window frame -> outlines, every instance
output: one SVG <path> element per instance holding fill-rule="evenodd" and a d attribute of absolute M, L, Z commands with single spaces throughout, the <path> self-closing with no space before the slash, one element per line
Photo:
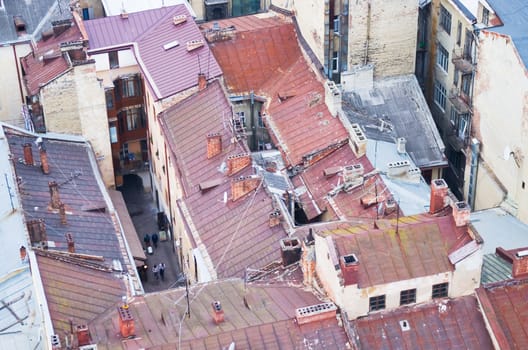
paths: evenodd
<path fill-rule="evenodd" d="M 119 58 L 118 51 L 112 51 L 108 52 L 109 65 L 110 69 L 115 69 L 119 68 Z"/>
<path fill-rule="evenodd" d="M 457 30 L 456 43 L 459 48 L 461 45 L 462 28 L 462 24 L 459 20 L 457 26 Z"/>
<path fill-rule="evenodd" d="M 432 299 L 443 298 L 448 297 L 449 293 L 449 282 L 442 282 L 444 283 L 440 283 L 432 285 Z"/>
<path fill-rule="evenodd" d="M 130 132 L 130 131 L 134 131 L 145 127 L 145 121 L 144 114 L 142 108 L 129 108 L 124 111 L 126 123 L 126 130 Z"/>
<path fill-rule="evenodd" d="M 487 26 L 489 26 L 489 19 L 490 11 L 484 6 L 483 5 L 482 16 L 482 23 L 486 25 Z"/>
<path fill-rule="evenodd" d="M 449 52 L 439 43 L 438 42 L 438 46 L 436 63 L 443 71 L 447 73 L 449 68 Z"/>
<path fill-rule="evenodd" d="M 369 312 L 384 310 L 386 307 L 386 296 L 384 293 L 383 295 L 375 296 L 369 298 Z"/>
<path fill-rule="evenodd" d="M 433 99 L 436 105 L 443 111 L 445 111 L 446 106 L 447 102 L 447 91 L 445 87 L 437 80 L 435 80 L 434 86 Z"/>
<path fill-rule="evenodd" d="M 337 51 L 333 51 L 332 58 L 332 72 L 336 73 L 339 72 L 339 52 Z"/>
<path fill-rule="evenodd" d="M 118 127 L 116 124 L 116 122 L 111 122 L 109 128 L 109 132 L 110 140 L 111 144 L 117 143 L 119 142 L 118 131 L 117 132 Z"/>
<path fill-rule="evenodd" d="M 113 89 L 107 89 L 106 91 L 105 89 L 105 94 L 106 106 L 107 110 L 115 109 L 113 108 L 115 107 L 114 94 Z"/>
<path fill-rule="evenodd" d="M 403 290 L 400 292 L 400 306 L 416 303 L 416 288 L 413 289 Z"/>
<path fill-rule="evenodd" d="M 439 23 L 441 27 L 445 30 L 448 35 L 450 35 L 451 31 L 452 20 L 452 16 L 450 12 L 442 5 L 440 5 L 440 14 Z"/>

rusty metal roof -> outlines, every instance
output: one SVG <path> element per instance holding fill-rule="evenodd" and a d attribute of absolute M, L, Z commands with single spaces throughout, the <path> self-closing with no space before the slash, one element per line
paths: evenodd
<path fill-rule="evenodd" d="M 253 174 L 253 169 L 249 167 L 233 176 L 227 176 L 220 169 L 224 168 L 227 156 L 248 152 L 243 141 L 232 143 L 234 135 L 230 128 L 230 122 L 232 114 L 231 106 L 219 81 L 214 81 L 204 90 L 177 104 L 161 114 L 160 122 L 174 156 L 170 158 L 177 163 L 182 178 L 185 195 L 184 202 L 189 211 L 190 217 L 215 267 L 219 277 L 243 276 L 246 267 L 258 268 L 280 258 L 279 240 L 287 235 L 281 225 L 269 228 L 269 214 L 273 211 L 272 200 L 262 186 L 251 196 L 232 201 L 231 196 L 230 182 L 232 178 Z M 220 133 L 222 142 L 222 153 L 207 160 L 207 134 Z M 217 187 L 202 191 L 199 184 L 216 179 Z M 227 200 L 224 204 L 224 195 Z"/>
<path fill-rule="evenodd" d="M 197 80 L 198 73 L 205 73 L 207 78 L 219 77 L 222 73 L 218 64 L 206 45 L 191 51 L 187 50 L 186 43 L 193 40 L 205 40 L 184 4 L 137 12 L 129 13 L 127 19 L 120 16 L 113 16 L 87 21 L 85 23 L 89 38 L 89 51 L 93 53 L 115 50 L 119 47 L 130 48 L 136 56 L 139 66 L 154 94 L 157 100 L 168 97 L 197 85 Z M 173 18 L 184 14 L 188 20 L 177 25 L 173 25 Z M 178 45 L 168 49 L 164 49 L 165 45 L 177 41 Z"/>
<path fill-rule="evenodd" d="M 528 280 L 511 280 L 507 281 L 483 286 L 477 289 L 477 295 L 484 314 L 488 322 L 500 349 L 524 349 L 528 348 L 528 323 L 526 318 L 528 314 Z"/>
<path fill-rule="evenodd" d="M 331 230 L 326 233 L 333 236 L 338 257 L 354 253 L 359 259 L 359 287 L 363 288 L 451 271 L 455 269 L 449 259 L 449 254 L 472 241 L 466 227 L 456 227 L 452 216 L 435 217 L 427 214 L 422 215 L 403 217 L 399 218 L 398 227 L 398 232 L 396 232 L 396 219 L 378 221 L 376 225 L 379 229 L 371 227 L 359 226 L 342 227 L 338 229 Z"/>
<path fill-rule="evenodd" d="M 43 256 L 37 253 L 39 269 L 55 333 L 62 336 L 70 331 L 70 319 L 74 326 L 87 324 L 95 318 L 113 306 L 117 306 L 122 296 L 127 294 L 123 280 L 111 272 L 107 272 L 84 266 L 59 260 L 51 256 Z"/>
<path fill-rule="evenodd" d="M 467 349 L 480 350 L 494 348 L 486 328 L 482 315 L 479 311 L 479 306 L 474 296 L 466 296 L 453 299 L 447 299 L 436 302 L 407 307 L 401 307 L 395 311 L 375 313 L 363 318 L 355 320 L 350 322 L 350 328 L 355 336 L 356 341 L 353 348 L 358 349 L 391 349 L 412 350 L 447 349 Z"/>
<path fill-rule="evenodd" d="M 187 302 L 185 295 L 185 288 L 150 294 L 136 298 L 128 305 L 135 320 L 136 338 L 131 340 L 121 339 L 114 329 L 117 319 L 116 310 L 110 310 L 91 324 L 92 336 L 99 346 L 110 349 L 147 348 L 152 349 L 225 349 L 234 341 L 236 349 L 248 349 L 263 346 L 267 349 L 316 349 L 346 349 L 347 337 L 335 318 L 324 321 L 316 321 L 300 326 L 294 321 L 296 308 L 322 303 L 315 295 L 298 287 L 254 285 L 248 284 L 246 290 L 241 279 L 232 279 L 202 284 L 194 285 L 189 288 L 190 306 L 190 317 L 186 317 Z M 213 322 L 211 302 L 217 301 L 221 303 L 225 321 L 217 325 Z"/>
<path fill-rule="evenodd" d="M 22 58 L 21 63 L 24 69 L 25 74 L 24 78 L 29 95 L 36 95 L 42 86 L 44 86 L 69 70 L 71 66 L 69 61 L 64 56 L 68 53 L 61 52 L 60 43 L 71 42 L 80 40 L 82 41 L 87 38 L 83 35 L 83 28 L 80 27 L 78 15 L 76 12 L 72 21 L 72 26 L 58 36 L 54 35 L 50 38 L 46 40 L 39 40 L 33 47 L 33 52 Z"/>

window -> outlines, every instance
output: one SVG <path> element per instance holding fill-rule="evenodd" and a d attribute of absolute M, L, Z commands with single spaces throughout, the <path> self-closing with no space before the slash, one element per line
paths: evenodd
<path fill-rule="evenodd" d="M 446 97 L 447 93 L 445 88 L 440 82 L 436 81 L 434 87 L 434 100 L 437 105 L 444 111 L 446 106 Z"/>
<path fill-rule="evenodd" d="M 468 96 L 470 95 L 471 87 L 472 75 L 470 74 L 466 74 L 462 76 L 461 86 L 461 90 L 464 94 Z"/>
<path fill-rule="evenodd" d="M 340 21 L 339 16 L 334 16 L 333 23 L 333 28 L 334 34 L 335 34 L 339 35 L 340 31 Z"/>
<path fill-rule="evenodd" d="M 116 123 L 114 122 L 112 123 L 110 123 L 109 131 L 110 135 L 110 139 L 111 143 L 117 143 L 118 141 L 117 134 L 117 130 Z"/>
<path fill-rule="evenodd" d="M 450 121 L 453 127 L 456 128 L 458 124 L 458 113 L 454 106 L 451 107 L 450 117 Z"/>
<path fill-rule="evenodd" d="M 468 113 L 459 115 L 459 121 L 457 129 L 457 134 L 460 139 L 465 140 L 468 133 L 469 115 Z"/>
<path fill-rule="evenodd" d="M 108 53 L 109 61 L 110 69 L 119 68 L 118 52 L 117 51 L 113 51 Z"/>
<path fill-rule="evenodd" d="M 145 127 L 145 120 L 143 112 L 141 108 L 132 108 L 125 111 L 126 117 L 127 130 L 130 131 Z"/>
<path fill-rule="evenodd" d="M 445 30 L 448 35 L 450 35 L 451 27 L 451 16 L 450 12 L 445 9 L 441 4 L 440 6 L 440 26 Z"/>
<path fill-rule="evenodd" d="M 414 303 L 416 302 L 416 289 L 411 289 L 407 290 L 401 291 L 400 296 L 400 305 L 404 305 Z"/>
<path fill-rule="evenodd" d="M 263 121 L 261 112 L 258 112 L 258 118 L 257 123 L 258 121 L 258 127 L 263 128 L 265 127 Z"/>
<path fill-rule="evenodd" d="M 134 77 L 126 78 L 122 80 L 122 96 L 125 97 L 131 97 L 138 96 L 140 95 L 138 85 L 138 80 L 135 75 Z"/>
<path fill-rule="evenodd" d="M 385 304 L 385 295 L 383 295 L 379 296 L 371 297 L 369 300 L 369 311 L 375 311 L 385 309 L 386 305 Z"/>
<path fill-rule="evenodd" d="M 241 111 L 243 112 L 236 112 L 236 115 L 242 126 L 246 126 L 246 123 L 245 112 Z"/>
<path fill-rule="evenodd" d="M 465 37 L 464 50 L 463 54 L 465 59 L 470 59 L 471 57 L 473 39 L 473 35 L 471 31 L 466 29 Z"/>
<path fill-rule="evenodd" d="M 114 108 L 114 104 L 113 91 L 111 90 L 106 90 L 105 93 L 106 105 L 107 109 L 112 109 Z"/>
<path fill-rule="evenodd" d="M 459 77 L 459 73 L 458 69 L 455 68 L 454 73 L 453 79 L 453 83 L 457 88 L 458 86 Z"/>
<path fill-rule="evenodd" d="M 489 24 L 489 10 L 485 7 L 483 7 L 482 18 L 482 23 L 486 25 L 487 27 Z"/>
<path fill-rule="evenodd" d="M 456 43 L 460 48 L 461 42 L 462 27 L 462 23 L 459 21 L 458 20 L 457 31 Z"/>
<path fill-rule="evenodd" d="M 338 66 L 339 61 L 338 52 L 336 51 L 333 52 L 332 61 L 332 71 L 334 72 L 338 72 L 338 70 L 339 64 Z"/>
<path fill-rule="evenodd" d="M 448 71 L 449 57 L 449 52 L 440 44 L 438 44 L 438 50 L 437 59 L 436 61 L 438 66 L 440 67 L 446 72 Z"/>
<path fill-rule="evenodd" d="M 448 284 L 447 282 L 445 283 L 437 284 L 432 286 L 432 298 L 440 298 L 447 297 L 448 295 Z"/>
<path fill-rule="evenodd" d="M 90 8 L 82 8 L 82 12 L 83 20 L 88 20 L 93 19 L 95 18 L 94 14 L 94 10 L 93 7 L 88 7 Z"/>

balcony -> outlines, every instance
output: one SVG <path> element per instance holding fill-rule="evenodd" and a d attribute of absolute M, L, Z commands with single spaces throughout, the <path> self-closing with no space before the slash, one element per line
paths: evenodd
<path fill-rule="evenodd" d="M 467 50 L 459 49 L 454 49 L 452 55 L 452 62 L 457 70 L 458 70 L 463 74 L 469 74 L 473 72 L 475 67 L 473 63 L 471 62 L 473 61 L 471 56 L 468 52 L 463 52 Z"/>
<path fill-rule="evenodd" d="M 452 104 L 458 112 L 458 113 L 463 114 L 472 113 L 471 108 L 471 104 L 469 96 L 468 96 L 462 92 L 457 88 L 453 88 L 452 90 L 451 88 L 449 95 L 449 99 Z"/>

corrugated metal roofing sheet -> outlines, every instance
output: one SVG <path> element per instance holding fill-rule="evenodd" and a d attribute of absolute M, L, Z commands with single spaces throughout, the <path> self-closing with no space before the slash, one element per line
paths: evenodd
<path fill-rule="evenodd" d="M 127 18 L 113 16 L 84 22 L 89 36 L 89 52 L 95 52 L 118 46 L 129 45 L 133 50 L 148 84 L 158 100 L 168 97 L 197 85 L 198 79 L 198 73 L 204 73 L 208 79 L 220 76 L 222 73 L 218 64 L 206 45 L 191 51 L 187 50 L 186 43 L 193 40 L 205 40 L 184 4 L 175 6 L 166 7 L 127 14 Z M 177 25 L 173 25 L 173 16 L 183 15 L 187 16 L 187 21 Z M 170 49 L 166 50 L 162 46 L 177 40 L 179 45 Z M 137 44 L 137 50 L 132 46 Z"/>

